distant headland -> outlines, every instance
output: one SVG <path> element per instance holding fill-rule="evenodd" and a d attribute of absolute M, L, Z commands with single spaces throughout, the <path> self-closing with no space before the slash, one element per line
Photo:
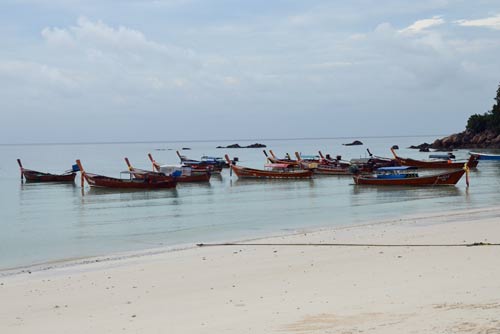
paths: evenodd
<path fill-rule="evenodd" d="M 436 140 L 428 147 L 437 150 L 450 150 L 464 148 L 500 148 L 500 85 L 499 85 L 496 92 L 495 103 L 490 111 L 483 114 L 475 114 L 469 117 L 465 131 L 447 136 Z M 414 148 L 420 148 L 420 145 Z"/>

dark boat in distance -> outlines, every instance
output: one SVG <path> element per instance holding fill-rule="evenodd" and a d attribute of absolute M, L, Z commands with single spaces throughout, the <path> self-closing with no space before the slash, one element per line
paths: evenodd
<path fill-rule="evenodd" d="M 391 151 L 393 154 L 395 159 L 400 165 L 405 166 L 410 166 L 417 167 L 421 169 L 455 169 L 462 168 L 466 162 L 469 168 L 477 167 L 478 163 L 478 157 L 475 155 L 471 155 L 467 161 L 437 160 L 417 160 L 409 158 L 405 158 L 399 157 L 395 152 L 391 147 Z"/>
<path fill-rule="evenodd" d="M 276 163 L 266 164 L 265 167 L 269 168 L 269 170 L 255 169 L 236 165 L 232 162 L 226 153 L 225 157 L 229 165 L 231 170 L 240 178 L 265 179 L 302 179 L 311 178 L 314 173 L 310 170 L 301 170 L 293 169 L 293 165 L 288 164 L 284 163 Z"/>
<path fill-rule="evenodd" d="M 27 182 L 74 182 L 75 177 L 78 170 L 76 167 L 71 170 L 67 171 L 62 174 L 54 174 L 43 172 L 36 171 L 24 168 L 20 159 L 16 159 L 20 168 L 21 174 L 21 179 L 25 178 Z"/>
<path fill-rule="evenodd" d="M 356 185 L 367 185 L 390 186 L 433 186 L 440 185 L 453 186 L 460 180 L 464 173 L 468 172 L 468 166 L 455 170 L 442 173 L 434 174 L 423 176 L 418 175 L 416 167 L 408 166 L 384 167 L 377 169 L 376 175 L 365 176 L 367 175 L 358 175 L 352 176 Z"/>
<path fill-rule="evenodd" d="M 158 176 L 157 174 L 149 172 L 144 172 L 144 177 L 140 179 L 138 178 L 123 179 L 110 177 L 86 172 L 83 167 L 79 159 L 75 161 L 80 169 L 82 177 L 82 187 L 84 178 L 91 187 L 95 187 L 119 189 L 158 189 L 175 188 L 178 182 L 174 180 L 166 180 Z M 140 172 L 127 172 L 131 175 L 139 173 Z"/>

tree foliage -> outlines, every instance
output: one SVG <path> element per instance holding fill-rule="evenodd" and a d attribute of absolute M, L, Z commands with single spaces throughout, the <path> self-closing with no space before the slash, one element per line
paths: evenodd
<path fill-rule="evenodd" d="M 483 114 L 475 114 L 469 117 L 467 124 L 466 129 L 474 133 L 479 133 L 486 130 L 490 130 L 500 134 L 500 85 L 499 85 L 494 99 L 496 103 L 493 106 L 491 110 Z"/>

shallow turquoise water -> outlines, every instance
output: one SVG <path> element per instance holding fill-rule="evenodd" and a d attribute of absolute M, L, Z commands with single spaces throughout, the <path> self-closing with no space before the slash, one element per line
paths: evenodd
<path fill-rule="evenodd" d="M 227 145 L 235 142 L 213 142 L 97 144 L 45 145 L 0 145 L 0 269 L 86 256 L 202 242 L 235 240 L 312 228 L 347 225 L 426 212 L 496 206 L 500 198 L 500 163 L 480 163 L 479 168 L 471 173 L 471 187 L 467 190 L 462 179 L 456 187 L 412 188 L 394 189 L 354 186 L 350 177 L 323 176 L 310 180 L 284 181 L 263 181 L 239 180 L 225 169 L 220 177 L 214 175 L 209 184 L 179 184 L 176 190 L 144 191 L 115 191 L 81 188 L 78 175 L 75 184 L 25 184 L 20 181 L 16 158 L 21 158 L 26 168 L 60 173 L 80 157 L 87 171 L 116 177 L 126 167 L 122 159 L 127 156 L 136 167 L 150 169 L 146 153 L 151 152 L 159 162 L 178 163 L 175 149 L 190 147 L 184 154 L 196 160 L 204 154 L 222 156 L 225 152 L 240 158 L 240 165 L 261 168 L 266 160 L 261 149 L 214 149 L 219 145 Z M 297 150 L 305 154 L 316 154 L 318 149 L 333 155 L 340 154 L 347 159 L 366 156 L 366 146 L 376 155 L 390 156 L 389 147 L 396 143 L 400 148 L 399 155 L 424 159 L 429 154 L 406 149 L 409 145 L 432 141 L 435 137 L 393 137 L 389 138 L 360 138 L 366 145 L 353 147 L 341 146 L 352 139 L 260 140 L 279 155 Z M 468 151 L 457 151 L 457 158 L 465 158 Z M 238 141 L 245 145 L 253 143 Z"/>

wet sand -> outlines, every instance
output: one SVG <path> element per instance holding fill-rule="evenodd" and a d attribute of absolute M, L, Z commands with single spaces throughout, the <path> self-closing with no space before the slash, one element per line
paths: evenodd
<path fill-rule="evenodd" d="M 195 248 L 166 252 L 153 252 L 135 256 L 115 256 L 105 261 L 91 259 L 84 263 L 53 265 L 16 274 L 0 275 L 0 333 L 303 333 L 500 333 L 500 246 L 450 247 L 386 247 L 364 246 L 349 247 L 281 246 L 240 246 L 195 247 Z M 295 235 L 256 240 L 251 243 L 328 243 L 441 245 L 445 244 L 500 243 L 500 209 L 492 208 L 407 218 L 395 221 L 371 223 L 361 226 L 301 233 Z"/>

